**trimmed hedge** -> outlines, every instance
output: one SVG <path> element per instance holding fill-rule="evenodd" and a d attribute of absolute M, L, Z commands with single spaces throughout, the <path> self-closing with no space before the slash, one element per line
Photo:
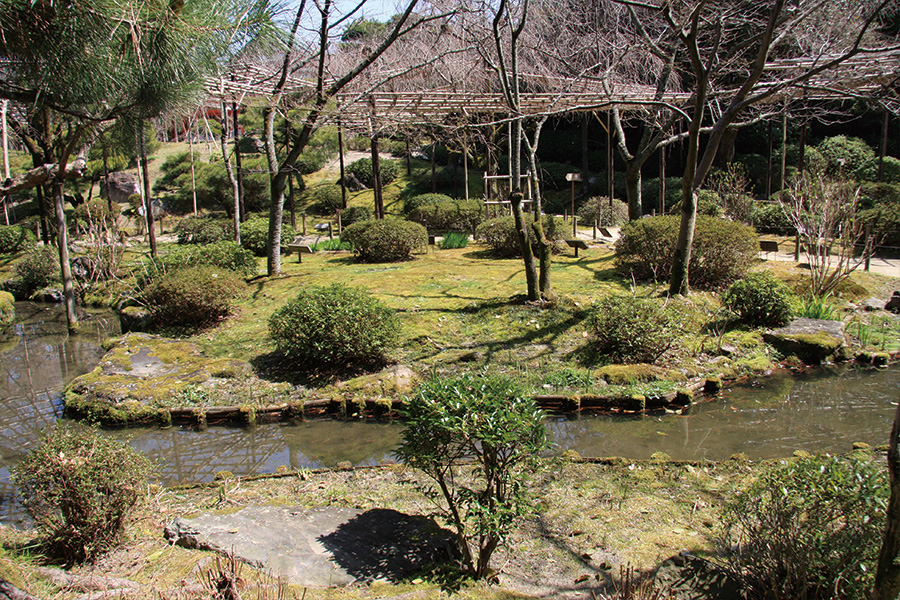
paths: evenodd
<path fill-rule="evenodd" d="M 180 220 L 176 226 L 177 240 L 179 244 L 207 244 L 234 239 L 233 219 L 205 216 L 195 216 L 191 215 Z"/>
<path fill-rule="evenodd" d="M 767 271 L 751 273 L 731 284 L 722 299 L 724 305 L 731 311 L 737 314 L 742 322 L 755 326 L 769 327 L 780 326 L 790 322 L 796 312 L 797 302 L 796 296 L 790 288 Z"/>
<path fill-rule="evenodd" d="M 586 321 L 590 336 L 590 345 L 594 351 L 617 362 L 628 363 L 653 363 L 669 349 L 677 337 L 674 319 L 660 301 L 641 298 L 630 296 L 607 296 L 592 306 Z"/>
<path fill-rule="evenodd" d="M 601 227 L 613 227 L 622 225 L 628 221 L 628 207 L 626 203 L 619 200 L 614 200 L 610 206 L 609 198 L 605 196 L 595 196 L 589 198 L 578 208 L 577 212 L 579 223 L 584 226 L 590 226 L 595 222 Z"/>
<path fill-rule="evenodd" d="M 372 161 L 370 158 L 362 158 L 355 161 L 348 166 L 347 171 L 353 175 L 362 183 L 368 187 L 374 187 L 374 179 Z M 383 186 L 388 184 L 395 180 L 400 172 L 399 164 L 393 160 L 379 160 L 381 183 Z"/>
<path fill-rule="evenodd" d="M 157 278 L 145 291 L 145 299 L 156 323 L 163 325 L 203 326 L 211 324 L 228 316 L 232 308 L 232 301 L 246 291 L 246 285 L 236 273 L 210 265 L 201 265 L 175 269 Z"/>
<path fill-rule="evenodd" d="M 746 274 L 758 254 L 758 237 L 751 227 L 730 221 L 701 215 L 697 217 L 694 240 L 689 268 L 691 286 L 702 289 L 713 289 L 725 287 Z M 667 215 L 640 219 L 629 223 L 622 228 L 620 237 L 615 246 L 615 268 L 624 277 L 634 277 L 639 280 L 669 280 L 680 223 L 680 217 Z"/>
<path fill-rule="evenodd" d="M 368 220 L 352 224 L 343 230 L 341 239 L 352 244 L 354 251 L 360 260 L 367 262 L 394 262 L 409 259 L 414 251 L 427 246 L 427 230 L 420 224 L 398 219 L 385 219 L 383 220 Z"/>
<path fill-rule="evenodd" d="M 483 207 L 480 200 L 449 200 L 424 204 L 414 209 L 409 215 L 408 219 L 423 225 L 429 232 L 470 231 L 481 222 Z"/>
<path fill-rule="evenodd" d="M 393 311 L 376 299 L 364 288 L 347 286 L 343 284 L 333 284 L 329 286 L 311 286 L 303 288 L 297 297 L 275 312 L 269 320 L 269 331 L 279 350 L 294 362 L 320 364 L 335 367 L 345 366 L 357 362 L 383 359 L 385 352 L 394 347 L 397 341 L 400 324 Z"/>
<path fill-rule="evenodd" d="M 404 205 L 404 212 L 408 214 L 421 207 L 427 205 L 433 205 L 453 201 L 453 198 L 445 194 L 433 193 L 427 193 L 411 197 L 405 200 Z"/>
<path fill-rule="evenodd" d="M 32 231 L 16 225 L 6 226 L 0 225 L 0 254 L 9 254 L 21 251 L 32 246 L 36 243 L 36 236 Z"/>
<path fill-rule="evenodd" d="M 495 254 L 504 257 L 512 257 L 521 256 L 521 251 L 515 227 L 514 219 L 511 215 L 483 221 L 476 229 L 474 238 L 488 245 Z M 543 225 L 545 235 L 552 243 L 565 238 L 566 227 L 561 220 L 550 215 L 543 215 Z M 524 215 L 530 241 L 535 249 L 537 241 L 532 226 L 533 221 L 531 215 Z"/>

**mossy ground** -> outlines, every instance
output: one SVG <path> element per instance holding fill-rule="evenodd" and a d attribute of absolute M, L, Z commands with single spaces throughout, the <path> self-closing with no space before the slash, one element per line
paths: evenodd
<path fill-rule="evenodd" d="M 530 485 L 535 512 L 521 522 L 492 562 L 499 573 L 499 585 L 463 582 L 459 598 L 581 597 L 617 576 L 619 564 L 628 564 L 645 571 L 684 549 L 704 556 L 713 552 L 722 500 L 747 477 L 753 476 L 753 465 L 744 461 L 698 464 L 614 460 L 606 464 L 575 463 L 553 458 L 536 474 Z M 162 537 L 162 527 L 175 518 L 211 511 L 231 512 L 247 505 L 266 504 L 394 509 L 414 514 L 429 514 L 435 506 L 412 485 L 421 476 L 399 465 L 381 468 L 318 472 L 302 471 L 281 476 L 246 480 L 228 479 L 192 488 L 152 490 L 136 521 L 129 526 L 123 547 L 100 560 L 96 565 L 76 568 L 73 572 L 129 578 L 139 583 L 148 598 L 207 598 L 196 591 L 217 561 L 211 553 L 170 546 Z M 290 585 L 288 591 L 311 600 L 330 598 L 388 598 L 415 591 L 415 598 L 446 598 L 439 570 L 392 584 L 378 583 L 343 589 L 300 589 Z M 21 583 L 33 593 L 62 600 L 73 598 L 77 594 L 56 590 L 36 568 L 45 561 L 27 550 L 35 534 L 0 528 L 0 565 L 7 561 L 19 570 Z M 242 572 L 249 591 L 270 579 L 245 565 Z"/>

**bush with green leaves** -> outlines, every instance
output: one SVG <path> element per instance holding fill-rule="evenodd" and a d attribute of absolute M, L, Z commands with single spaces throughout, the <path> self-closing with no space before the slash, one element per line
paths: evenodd
<path fill-rule="evenodd" d="M 82 227 L 89 228 L 101 223 L 106 226 L 111 226 L 118 213 L 118 205 L 114 204 L 112 212 L 106 199 L 99 198 L 95 198 L 88 202 L 83 202 L 76 207 L 73 213 L 74 218 Z"/>
<path fill-rule="evenodd" d="M 0 254 L 10 254 L 18 252 L 30 247 L 36 243 L 36 236 L 31 230 L 15 225 L 5 226 L 0 224 Z"/>
<path fill-rule="evenodd" d="M 454 231 L 461 232 L 471 232 L 482 219 L 483 207 L 481 200 L 450 200 L 442 202 L 425 204 L 413 210 L 408 216 L 409 220 L 419 223 L 425 227 L 428 231 L 433 233 Z"/>
<path fill-rule="evenodd" d="M 192 266 L 208 265 L 231 271 L 242 278 L 247 279 L 256 275 L 258 270 L 257 260 L 254 254 L 233 241 L 224 241 L 203 245 L 188 245 L 174 249 L 148 265 L 136 276 L 138 289 L 144 289 L 148 286 L 159 276 L 175 270 Z"/>
<path fill-rule="evenodd" d="M 44 245 L 38 245 L 25 254 L 16 265 L 16 273 L 21 278 L 25 292 L 29 294 L 48 286 L 60 284 L 61 280 L 58 250 L 52 246 Z"/>
<path fill-rule="evenodd" d="M 234 223 L 232 219 L 209 216 L 196 216 L 190 215 L 180 220 L 176 226 L 177 240 L 179 244 L 207 244 L 234 239 Z"/>
<path fill-rule="evenodd" d="M 166 204 L 172 211 L 183 214 L 190 212 L 193 208 L 195 192 L 198 208 L 214 210 L 223 209 L 230 214 L 233 210 L 234 204 L 233 188 L 220 157 L 215 157 L 212 162 L 201 161 L 195 154 L 193 174 L 189 152 L 168 157 L 162 165 L 162 175 L 153 186 L 154 192 L 165 194 Z M 245 209 L 250 212 L 266 209 L 270 203 L 268 167 L 264 157 L 246 157 L 243 162 L 242 184 Z"/>
<path fill-rule="evenodd" d="M 795 231 L 795 227 L 787 213 L 784 209 L 784 205 L 780 202 L 765 202 L 759 201 L 754 203 L 750 211 L 750 221 L 757 231 L 765 233 L 769 233 L 783 235 L 787 235 Z"/>
<path fill-rule="evenodd" d="M 144 298 L 156 324 L 168 326 L 204 326 L 212 324 L 228 316 L 232 310 L 234 300 L 246 293 L 246 284 L 235 272 L 208 265 L 199 265 L 175 269 L 159 276 L 144 290 Z"/>
<path fill-rule="evenodd" d="M 414 395 L 405 401 L 406 425 L 397 455 L 407 464 L 422 471 L 436 482 L 445 503 L 446 518 L 455 531 L 463 569 L 476 579 L 488 576 L 493 552 L 529 508 L 526 492 L 527 479 L 541 452 L 548 447 L 542 413 L 534 401 L 517 382 L 504 376 L 468 375 L 452 379 L 434 379 L 419 386 Z M 475 465 L 462 465 L 465 460 L 473 460 Z"/>
<path fill-rule="evenodd" d="M 147 458 L 127 444 L 81 426 L 58 424 L 56 428 L 42 439 L 38 447 L 27 455 L 13 470 L 13 477 L 23 498 L 24 507 L 42 536 L 51 554 L 69 563 L 94 560 L 117 544 L 130 515 L 146 495 L 146 487 L 151 465 Z"/>
<path fill-rule="evenodd" d="M 495 254 L 502 257 L 513 257 L 522 256 L 513 216 L 505 216 L 484 221 L 477 227 L 474 236 L 476 240 L 484 242 L 491 250 Z M 542 220 L 545 237 L 552 243 L 565 238 L 567 228 L 561 219 L 548 215 L 544 215 Z M 532 246 L 537 252 L 537 239 L 533 230 L 531 215 L 525 215 L 524 219 Z"/>
<path fill-rule="evenodd" d="M 372 210 L 366 206 L 351 206 L 341 212 L 341 224 L 345 227 L 355 223 L 367 220 L 372 219 Z"/>
<path fill-rule="evenodd" d="M 864 167 L 875 158 L 875 152 L 863 139 L 839 135 L 824 139 L 817 147 L 827 161 L 827 168 L 830 173 L 853 177 L 863 173 Z"/>
<path fill-rule="evenodd" d="M 363 184 L 368 187 L 374 187 L 374 179 L 372 161 L 370 158 L 362 158 L 353 162 L 347 167 L 347 171 L 354 176 Z M 400 172 L 399 164 L 393 160 L 379 160 L 381 183 L 383 186 L 388 184 L 395 180 Z"/>
<path fill-rule="evenodd" d="M 885 183 L 900 183 L 900 159 L 890 156 L 884 156 L 882 166 L 882 174 L 881 181 Z M 878 180 L 879 161 L 879 157 L 873 157 L 857 170 L 856 174 L 859 179 L 873 182 Z"/>
<path fill-rule="evenodd" d="M 713 289 L 726 287 L 746 274 L 758 255 L 758 237 L 752 228 L 743 224 L 707 216 L 698 216 L 689 267 L 691 285 L 699 289 Z M 618 272 L 629 279 L 632 275 L 639 280 L 667 281 L 670 276 L 681 217 L 672 215 L 645 218 L 630 222 L 623 227 L 615 246 L 615 265 Z"/>
<path fill-rule="evenodd" d="M 798 308 L 798 300 L 790 287 L 767 271 L 755 271 L 731 284 L 723 296 L 723 304 L 743 322 L 753 326 L 770 327 L 781 326 L 791 321 Z"/>
<path fill-rule="evenodd" d="M 308 189 L 304 195 L 309 205 L 309 210 L 314 214 L 326 216 L 332 215 L 343 206 L 343 199 L 342 188 L 338 185 L 329 184 L 318 186 Z"/>
<path fill-rule="evenodd" d="M 875 568 L 884 531 L 885 515 L 889 493 L 884 465 L 873 457 L 854 456 L 840 457 L 822 455 L 783 461 L 766 469 L 746 487 L 730 497 L 724 512 L 724 534 L 720 543 L 728 565 L 743 582 L 751 599 L 784 598 L 862 600 L 869 597 L 874 580 Z"/>
<path fill-rule="evenodd" d="M 252 252 L 257 256 L 266 256 L 267 252 L 267 248 L 269 225 L 269 219 L 265 217 L 253 217 L 241 224 L 241 245 L 246 249 Z M 293 227 L 288 223 L 284 222 L 281 228 L 281 248 L 283 252 L 288 244 L 292 243 L 297 234 Z"/>
<path fill-rule="evenodd" d="M 448 232 L 442 239 L 440 243 L 440 248 L 445 249 L 455 249 L 467 247 L 469 240 L 469 234 L 464 232 Z"/>
<path fill-rule="evenodd" d="M 422 206 L 438 204 L 453 201 L 453 198 L 445 194 L 433 193 L 428 193 L 424 194 L 421 194 L 407 198 L 404 203 L 404 213 L 409 214 Z"/>
<path fill-rule="evenodd" d="M 654 363 L 676 342 L 678 332 L 675 319 L 662 302 L 655 299 L 626 296 L 608 296 L 593 304 L 586 319 L 590 346 L 593 351 L 616 362 L 627 363 Z"/>
<path fill-rule="evenodd" d="M 391 218 L 387 219 L 361 221 L 353 224 L 343 230 L 341 238 L 352 245 L 358 258 L 365 262 L 394 262 L 410 259 L 414 252 L 427 246 L 428 236 L 427 231 L 422 225 L 404 220 Z"/>
<path fill-rule="evenodd" d="M 613 200 L 611 204 L 607 196 L 593 196 L 584 201 L 578 209 L 577 212 L 579 223 L 584 226 L 589 226 L 595 223 L 600 227 L 614 227 L 622 225 L 628 221 L 628 208 L 627 204 L 619 200 Z"/>
<path fill-rule="evenodd" d="M 386 353 L 396 346 L 400 325 L 394 311 L 372 296 L 366 288 L 333 284 L 328 286 L 305 286 L 297 296 L 275 312 L 269 319 L 269 333 L 279 349 L 293 362 L 300 364 L 325 365 L 331 367 L 345 367 L 356 363 L 383 360 Z"/>

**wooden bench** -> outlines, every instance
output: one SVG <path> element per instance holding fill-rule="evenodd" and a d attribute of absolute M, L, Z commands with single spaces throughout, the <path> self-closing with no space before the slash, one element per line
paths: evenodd
<path fill-rule="evenodd" d="M 287 254 L 296 251 L 298 254 L 298 262 L 302 264 L 302 254 L 313 254 L 315 251 L 311 246 L 303 244 L 296 243 L 292 243 L 287 245 Z"/>
<path fill-rule="evenodd" d="M 579 255 L 579 249 L 587 250 L 588 246 L 586 242 L 582 240 L 575 239 L 573 240 L 566 240 L 567 245 L 575 249 L 575 257 L 577 258 Z"/>

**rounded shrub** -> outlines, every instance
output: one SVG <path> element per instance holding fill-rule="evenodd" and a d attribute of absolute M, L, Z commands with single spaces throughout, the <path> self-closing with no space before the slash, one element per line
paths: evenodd
<path fill-rule="evenodd" d="M 593 305 L 586 320 L 592 350 L 617 362 L 630 363 L 653 363 L 663 355 L 676 340 L 675 320 L 659 301 L 631 296 L 608 296 Z"/>
<path fill-rule="evenodd" d="M 860 138 L 839 135 L 824 139 L 817 147 L 827 161 L 828 169 L 831 173 L 841 173 L 848 176 L 852 176 L 862 171 L 867 164 L 875 158 L 875 151 Z"/>
<path fill-rule="evenodd" d="M 448 200 L 442 202 L 425 204 L 413 210 L 409 215 L 409 220 L 419 223 L 431 232 L 472 231 L 482 219 L 483 206 L 480 200 Z"/>
<path fill-rule="evenodd" d="M 476 240 L 484 242 L 497 256 L 510 257 L 522 256 L 515 225 L 514 219 L 511 215 L 483 221 L 476 229 L 474 236 Z M 549 215 L 543 215 L 543 222 L 544 234 L 552 243 L 565 238 L 566 228 L 561 220 Z M 524 219 L 532 246 L 536 250 L 536 238 L 532 226 L 532 215 L 525 215 Z"/>
<path fill-rule="evenodd" d="M 797 307 L 797 298 L 790 288 L 767 271 L 752 272 L 731 284 L 723 296 L 723 304 L 731 311 L 737 314 L 741 321 L 750 325 L 767 327 L 784 325 L 793 318 Z"/>
<path fill-rule="evenodd" d="M 273 314 L 269 321 L 269 332 L 279 349 L 293 361 L 339 367 L 356 362 L 383 359 L 385 353 L 396 345 L 400 324 L 394 312 L 374 297 L 364 288 L 335 284 L 327 286 L 312 286 L 304 288 L 295 298 Z"/>
<path fill-rule="evenodd" d="M 404 212 L 408 214 L 421 207 L 427 205 L 433 205 L 453 201 L 453 198 L 445 194 L 433 193 L 427 193 L 411 197 L 405 200 L 404 205 Z"/>
<path fill-rule="evenodd" d="M 750 213 L 750 221 L 757 231 L 767 233 L 786 235 L 795 231 L 795 227 L 789 217 L 782 204 L 777 202 L 755 202 L 752 207 Z"/>
<path fill-rule="evenodd" d="M 75 209 L 73 214 L 76 220 L 85 227 L 90 227 L 97 224 L 103 224 L 108 226 L 112 224 L 118 212 L 118 207 L 115 203 L 111 212 L 107 200 L 100 198 L 94 198 L 89 202 L 85 202 L 78 205 Z"/>
<path fill-rule="evenodd" d="M 428 241 L 426 229 L 421 224 L 399 219 L 384 219 L 382 220 L 368 220 L 355 223 L 344 229 L 341 235 L 342 241 L 349 242 L 360 260 L 367 262 L 395 262 L 411 258 L 413 252 L 426 246 Z"/>
<path fill-rule="evenodd" d="M 162 325 L 187 326 L 205 326 L 224 318 L 231 312 L 233 300 L 245 292 L 247 286 L 236 273 L 210 265 L 200 265 L 181 268 L 170 271 L 158 277 L 147 288 L 144 293 L 145 299 L 156 323 Z"/>
<path fill-rule="evenodd" d="M 614 200 L 611 204 L 607 196 L 593 196 L 584 201 L 577 211 L 579 223 L 585 226 L 591 225 L 596 222 L 599 227 L 613 227 L 622 225 L 628 221 L 628 208 L 626 203 L 619 200 Z"/>
<path fill-rule="evenodd" d="M 351 206 L 341 212 L 341 221 L 343 226 L 347 226 L 358 222 L 368 220 L 372 218 L 372 210 L 366 206 Z"/>
<path fill-rule="evenodd" d="M 248 220 L 241 225 L 241 245 L 252 252 L 257 256 L 266 256 L 267 252 L 267 247 L 269 224 L 268 218 L 262 217 L 256 217 Z M 281 247 L 283 251 L 293 240 L 296 236 L 296 231 L 287 223 L 282 223 L 281 238 Z"/>
<path fill-rule="evenodd" d="M 234 239 L 233 221 L 229 219 L 205 216 L 195 216 L 191 215 L 180 220 L 176 226 L 177 240 L 179 244 L 207 244 Z"/>
<path fill-rule="evenodd" d="M 131 513 L 145 495 L 146 484 L 151 468 L 150 462 L 139 452 L 127 444 L 102 435 L 95 430 L 60 424 L 14 468 L 13 477 L 23 498 L 24 507 L 45 539 L 51 554 L 71 563 L 92 560 L 115 546 Z"/>
<path fill-rule="evenodd" d="M 343 198 L 341 186 L 337 185 L 329 184 L 314 187 L 307 191 L 306 196 L 309 203 L 309 209 L 313 214 L 322 215 L 332 215 L 343 206 Z"/>
<path fill-rule="evenodd" d="M 60 277 L 59 257 L 57 251 L 53 246 L 39 245 L 27 252 L 16 266 L 16 273 L 22 280 L 24 289 L 29 293 L 60 282 Z"/>
<path fill-rule="evenodd" d="M 884 465 L 872 457 L 837 457 L 822 455 L 783 461 L 765 469 L 745 487 L 729 498 L 724 511 L 724 534 L 720 540 L 720 548 L 729 568 L 740 578 L 751 598 L 860 599 L 868 598 L 872 588 L 879 549 L 882 541 L 889 492 Z"/>
<path fill-rule="evenodd" d="M 35 244 L 36 240 L 35 234 L 30 230 L 16 225 L 6 226 L 0 225 L 0 254 L 9 254 L 18 252 L 27 248 Z"/>
<path fill-rule="evenodd" d="M 758 255 L 758 237 L 751 227 L 738 223 L 708 216 L 698 216 L 689 267 L 690 285 L 702 289 L 723 288 L 745 275 Z M 671 273 L 672 263 L 681 217 L 667 215 L 642 219 L 630 222 L 623 227 L 615 247 L 615 265 L 618 272 L 627 277 L 633 276 L 639 280 L 668 280 Z"/>
<path fill-rule="evenodd" d="M 374 187 L 374 178 L 371 158 L 362 158 L 355 161 L 348 166 L 347 171 L 357 178 L 360 182 L 368 187 Z M 381 184 L 386 185 L 395 180 L 399 174 L 400 170 L 398 163 L 392 160 L 379 160 L 381 180 Z"/>

